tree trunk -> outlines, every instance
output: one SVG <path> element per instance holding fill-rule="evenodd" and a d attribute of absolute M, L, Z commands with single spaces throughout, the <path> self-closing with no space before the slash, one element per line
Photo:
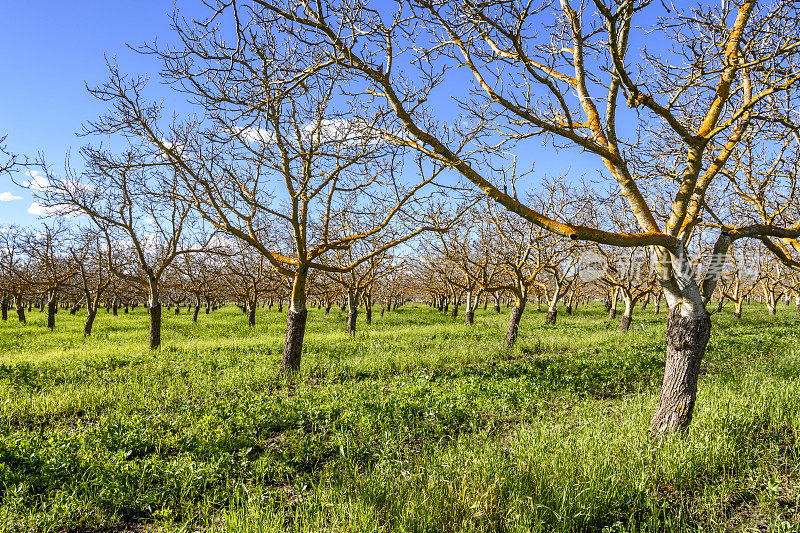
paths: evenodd
<path fill-rule="evenodd" d="M 800 296 L 797 296 L 796 299 L 796 312 L 799 313 L 800 313 Z"/>
<path fill-rule="evenodd" d="M 651 422 L 650 433 L 653 435 L 687 427 L 692 419 L 696 396 L 700 367 L 710 335 L 711 321 L 708 313 L 698 318 L 680 316 L 680 305 L 675 305 L 667 314 L 666 346 L 667 350 L 664 378 L 658 405 Z"/>
<path fill-rule="evenodd" d="M 47 327 L 52 331 L 54 330 L 55 322 L 56 308 L 57 304 L 55 296 L 52 296 L 47 303 Z"/>
<path fill-rule="evenodd" d="M 616 316 L 617 312 L 618 297 L 619 297 L 618 293 L 615 289 L 610 302 L 609 313 L 609 319 L 614 320 Z"/>
<path fill-rule="evenodd" d="M 372 320 L 372 306 L 370 305 L 371 306 L 366 306 L 365 313 L 365 320 L 367 324 L 371 324 Z"/>
<path fill-rule="evenodd" d="M 280 363 L 280 372 L 285 373 L 291 371 L 297 371 L 300 367 L 304 335 L 306 326 L 307 314 L 306 308 L 299 312 L 295 312 L 290 308 L 287 313 L 287 323 L 286 336 L 282 359 Z"/>
<path fill-rule="evenodd" d="M 506 335 L 504 341 L 504 348 L 510 348 L 515 344 L 518 334 L 519 325 L 525 306 L 525 299 L 518 299 L 509 316 L 509 321 Z"/>
<path fill-rule="evenodd" d="M 305 291 L 307 276 L 307 268 L 298 268 L 293 283 L 291 301 L 287 314 L 287 322 L 285 343 L 280 366 L 280 373 L 294 372 L 300 369 L 304 336 L 307 322 L 306 296 Z"/>
<path fill-rule="evenodd" d="M 632 317 L 632 313 L 634 308 L 634 302 L 626 297 L 625 302 L 625 311 L 621 319 L 619 327 L 619 331 L 628 331 L 630 327 Z"/>
<path fill-rule="evenodd" d="M 96 307 L 90 306 L 92 305 L 87 305 L 87 311 L 88 311 L 85 323 L 84 324 L 83 333 L 84 337 L 90 336 L 91 334 L 93 323 L 95 319 L 97 310 Z"/>
<path fill-rule="evenodd" d="M 149 306 L 149 346 L 151 350 L 156 349 L 161 345 L 161 313 L 162 309 L 160 304 L 157 300 Z"/>
<path fill-rule="evenodd" d="M 113 315 L 116 316 L 118 316 L 118 310 L 119 306 L 117 298 L 114 298 L 112 306 Z"/>
<path fill-rule="evenodd" d="M 558 312 L 556 307 L 551 305 L 548 309 L 545 320 L 545 323 L 555 325 L 556 323 L 557 316 Z"/>
<path fill-rule="evenodd" d="M 18 321 L 22 323 L 26 323 L 25 311 L 25 307 L 19 299 L 16 303 L 16 308 L 18 319 Z"/>
<path fill-rule="evenodd" d="M 454 302 L 453 307 L 451 313 L 451 318 L 455 319 L 456 317 L 457 319 L 459 305 L 458 302 Z"/>
<path fill-rule="evenodd" d="M 248 326 L 251 328 L 255 327 L 256 321 L 256 304 L 253 302 L 249 302 L 247 306 L 248 322 Z"/>
<path fill-rule="evenodd" d="M 358 311 L 357 307 L 350 307 L 349 309 L 346 330 L 347 333 L 351 335 L 355 335 L 357 326 L 357 319 Z"/>
<path fill-rule="evenodd" d="M 465 320 L 467 325 L 472 325 L 474 322 L 474 311 L 468 309 L 465 314 Z"/>
<path fill-rule="evenodd" d="M 8 298 L 4 295 L 0 301 L 0 313 L 2 317 L 2 321 L 7 321 L 8 317 Z M 800 304 L 798 304 L 799 306 L 799 311 L 800 309 Z"/>

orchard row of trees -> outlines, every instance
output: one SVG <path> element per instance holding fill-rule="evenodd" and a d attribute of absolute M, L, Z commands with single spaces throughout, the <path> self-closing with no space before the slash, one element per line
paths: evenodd
<path fill-rule="evenodd" d="M 378 305 L 382 315 L 410 299 L 424 301 L 455 318 L 463 304 L 466 325 L 472 325 L 476 308 L 492 306 L 499 313 L 503 305 L 511 308 L 504 346 L 508 348 L 514 345 L 526 303 L 535 302 L 538 311 L 547 311 L 544 322 L 555 325 L 560 301 L 569 315 L 590 300 L 604 301 L 611 320 L 617 316 L 619 303 L 624 305 L 619 330 L 629 330 L 637 302 L 642 302 L 643 311 L 652 300 L 657 315 L 664 295 L 656 280 L 652 256 L 637 248 L 616 255 L 613 249 L 557 237 L 526 221 L 519 221 L 490 203 L 482 203 L 457 219 L 449 231 L 436 232 L 413 241 L 404 257 L 385 251 L 374 256 L 361 242 L 362 254 L 371 257 L 345 273 L 336 271 L 337 261 L 311 273 L 306 281 L 305 298 L 328 315 L 333 305 L 348 313 L 347 333 L 355 334 L 360 307 L 364 309 L 366 324 L 372 323 L 373 306 Z M 58 308 L 87 312 L 82 335 L 89 337 L 99 308 L 115 314 L 143 304 L 150 315 L 150 349 L 155 349 L 161 344 L 161 308 L 191 313 L 193 321 L 227 303 L 236 304 L 246 315 L 249 327 L 255 326 L 259 307 L 282 312 L 284 304 L 291 301 L 293 281 L 276 269 L 254 247 L 233 239 L 213 238 L 204 246 L 184 247 L 158 276 L 151 276 L 152 264 L 161 264 L 169 250 L 152 234 L 143 240 L 141 258 L 133 242 L 102 237 L 91 228 L 70 227 L 63 221 L 35 228 L 7 227 L 0 234 L 0 308 L 5 321 L 10 310 L 16 310 L 18 322 L 26 322 L 25 311 L 37 307 L 40 312 L 47 311 L 47 328 L 54 329 Z M 714 296 L 720 312 L 728 300 L 734 305 L 734 316 L 739 319 L 744 302 L 758 297 L 772 316 L 780 302 L 794 303 L 800 314 L 800 270 L 786 267 L 765 249 L 739 249 L 729 254 Z M 549 209 L 564 209 L 563 197 Z"/>
<path fill-rule="evenodd" d="M 397 0 L 393 2 L 289 0 L 210 1 L 206 20 L 189 20 L 174 14 L 174 40 L 139 48 L 161 61 L 161 78 L 196 109 L 188 117 L 147 99 L 146 81 L 110 64 L 108 81 L 90 92 L 107 104 L 107 113 L 84 125 L 84 133 L 95 140 L 81 150 L 82 169 L 58 175 L 45 166 L 49 183 L 38 191 L 39 200 L 54 213 L 84 215 L 107 241 L 129 241 L 132 261 L 143 275 L 115 265 L 115 277 L 144 285 L 152 317 L 159 314 L 161 281 L 177 259 L 199 250 L 216 253 L 215 238 L 235 238 L 291 283 L 282 369 L 298 369 L 312 279 L 321 275 L 350 281 L 391 250 L 423 237 L 461 275 L 470 313 L 479 294 L 503 291 L 515 300 L 506 342 L 512 342 L 531 289 L 547 292 L 549 322 L 556 321 L 556 304 L 573 290 L 578 264 L 572 246 L 595 247 L 598 256 L 633 256 L 645 247 L 654 277 L 633 286 L 619 270 L 605 278 L 632 305 L 636 294 L 661 293 L 668 307 L 665 375 L 659 404 L 650 425 L 653 434 L 686 427 L 692 419 L 700 365 L 711 331 L 710 311 L 729 252 L 740 245 L 764 248 L 788 268 L 800 268 L 800 201 L 796 179 L 800 159 L 797 106 L 800 5 L 796 0 L 705 2 L 670 7 L 650 0 L 520 1 Z M 542 144 L 550 151 L 579 159 L 599 169 L 575 192 L 575 177 L 530 190 L 522 162 Z M 497 231 L 495 260 L 484 261 L 464 243 L 493 226 Z M 439 261 L 422 261 L 421 270 L 456 281 Z M 351 310 L 363 293 L 354 281 L 347 292 Z M 746 289 L 734 282 L 726 291 L 736 301 Z M 692 261 L 694 251 L 710 249 L 703 264 Z M 490 203 L 476 210 L 474 193 Z"/>

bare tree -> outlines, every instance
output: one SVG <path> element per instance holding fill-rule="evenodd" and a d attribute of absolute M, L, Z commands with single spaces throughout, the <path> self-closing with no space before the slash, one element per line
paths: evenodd
<path fill-rule="evenodd" d="M 48 171 L 49 186 L 36 195 L 50 208 L 65 214 L 82 214 L 87 216 L 105 239 L 109 250 L 107 267 L 116 276 L 147 293 L 150 329 L 149 334 L 149 347 L 154 350 L 161 345 L 161 313 L 160 290 L 161 280 L 168 268 L 177 257 L 203 249 L 203 244 L 192 240 L 191 229 L 195 229 L 188 204 L 173 194 L 179 182 L 173 168 L 134 145 L 118 154 L 105 149 L 88 146 L 82 149 L 87 171 L 81 174 L 68 173 L 66 177 L 58 177 Z M 94 131 L 98 133 L 102 131 L 99 126 Z"/>
<path fill-rule="evenodd" d="M 762 6 L 751 0 L 694 5 L 671 12 L 654 2 L 627 0 L 610 4 L 597 0 L 574 7 L 569 0 L 538 5 L 507 0 L 480 2 L 432 0 L 397 1 L 393 16 L 359 0 L 331 4 L 299 0 L 281 3 L 253 0 L 254 11 L 261 16 L 263 24 L 300 42 L 313 43 L 318 65 L 334 62 L 366 81 L 377 105 L 397 119 L 410 143 L 435 160 L 451 166 L 502 206 L 543 228 L 568 238 L 624 247 L 655 246 L 659 254 L 657 275 L 670 309 L 667 328 L 667 363 L 659 404 L 651 422 L 652 434 L 687 427 L 693 414 L 700 365 L 712 326 L 705 306 L 714 292 L 722 259 L 715 259 L 701 283 L 696 282 L 685 246 L 707 211 L 706 192 L 724 176 L 723 169 L 746 132 L 762 117 L 786 117 L 789 91 L 800 81 L 796 55 L 800 49 L 798 3 L 788 0 Z M 579 149 L 600 161 L 617 185 L 642 230 L 636 234 L 604 230 L 600 224 L 578 225 L 552 219 L 505 191 L 453 138 L 443 134 L 435 109 L 425 104 L 436 88 L 445 84 L 447 71 L 464 65 L 474 78 L 470 105 L 464 105 L 477 127 L 490 123 L 494 139 L 510 150 L 531 137 L 542 136 Z M 795 221 L 777 220 L 772 225 L 761 222 L 739 226 L 723 219 L 715 245 L 716 258 L 723 257 L 731 243 L 740 238 L 785 239 L 796 244 L 800 231 Z M 665 166 L 671 171 L 666 176 L 646 167 L 666 143 L 674 147 Z M 629 53 L 632 42 L 641 37 L 638 30 L 657 35 L 638 58 Z M 671 190 L 664 203 L 647 191 L 650 184 L 671 179 Z M 617 127 L 619 115 L 624 115 L 629 138 L 622 138 Z M 626 114 L 621 104 L 626 103 L 640 114 Z M 219 11 L 238 3 L 217 3 Z"/>
<path fill-rule="evenodd" d="M 79 237 L 75 245 L 69 249 L 78 271 L 81 291 L 87 307 L 87 315 L 83 330 L 83 336 L 90 336 L 96 315 L 105 292 L 111 281 L 111 274 L 107 268 L 110 252 L 108 248 L 109 244 L 105 239 L 90 231 L 84 231 Z"/>
<path fill-rule="evenodd" d="M 347 80 L 338 69 L 317 65 L 309 51 L 286 45 L 255 26 L 239 33 L 240 42 L 227 45 L 221 27 L 181 21 L 176 17 L 176 30 L 181 45 L 173 50 L 145 49 L 162 57 L 166 79 L 191 95 L 203 109 L 206 121 L 163 126 L 158 107 L 146 104 L 142 98 L 143 80 L 124 78 L 113 65 L 109 81 L 92 93 L 111 104 L 113 110 L 91 125 L 92 131 L 117 131 L 140 139 L 169 166 L 181 181 L 181 193 L 209 223 L 252 246 L 282 275 L 291 280 L 291 297 L 281 369 L 287 371 L 299 369 L 307 313 L 306 300 L 309 271 L 345 272 L 422 232 L 441 227 L 436 209 L 422 210 L 420 193 L 445 167 L 419 164 L 420 173 L 412 180 L 401 179 L 403 155 L 396 142 L 388 142 L 379 123 L 380 115 L 371 119 L 359 111 L 346 92 Z M 351 264 L 332 266 L 324 260 L 333 250 L 345 250 L 357 243 L 390 230 L 399 236 Z M 348 212 L 360 225 L 351 228 L 339 222 Z"/>

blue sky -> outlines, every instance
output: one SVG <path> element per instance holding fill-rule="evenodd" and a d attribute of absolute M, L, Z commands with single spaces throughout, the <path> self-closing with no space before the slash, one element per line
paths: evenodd
<path fill-rule="evenodd" d="M 160 98 L 169 94 L 157 81 L 158 63 L 151 57 L 137 54 L 126 47 L 126 43 L 139 44 L 170 39 L 170 17 L 174 3 L 161 0 L 83 0 L 76 2 L 42 0 L 26 2 L 6 2 L 0 20 L 0 42 L 3 52 L 0 56 L 0 135 L 8 135 L 7 144 L 12 151 L 32 157 L 41 152 L 55 171 L 63 169 L 66 154 L 71 147 L 75 152 L 86 140 L 75 136 L 82 123 L 98 116 L 105 107 L 86 92 L 85 84 L 98 85 L 106 79 L 105 57 L 115 58 L 124 72 L 150 75 L 151 81 L 147 95 L 151 98 Z M 13 184 L 8 177 L 0 177 L 0 225 L 34 223 L 38 218 L 29 212 L 33 201 L 30 192 Z M 566 153 L 557 154 L 550 148 L 539 148 L 534 140 L 521 155 L 531 157 L 535 153 L 537 176 L 558 174 L 564 165 L 580 165 L 569 168 L 575 174 L 594 171 L 600 164 L 594 157 L 569 157 Z M 181 0 L 177 4 L 184 16 L 201 16 L 206 12 L 199 0 Z M 9 195 L 20 199 L 4 201 Z M 19 174 L 19 182 L 27 178 Z"/>
<path fill-rule="evenodd" d="M 0 135 L 6 134 L 8 147 L 15 152 L 32 156 L 41 150 L 55 169 L 61 169 L 68 149 L 79 147 L 84 141 L 74 135 L 84 121 L 98 115 L 104 108 L 85 91 L 85 83 L 96 86 L 106 78 L 105 55 L 115 57 L 130 72 L 156 74 L 157 67 L 150 58 L 135 54 L 126 48 L 125 43 L 139 44 L 157 38 L 166 38 L 169 34 L 169 16 L 174 4 L 161 0 L 81 0 L 77 2 L 47 0 L 17 1 L 4 2 L 0 22 L 0 108 Z M 27 212 L 32 202 L 30 193 L 13 185 L 6 176 L 0 179 L 0 193 L 10 192 L 22 200 L 0 202 L 0 226 L 11 223 L 24 224 L 32 222 L 37 218 Z"/>

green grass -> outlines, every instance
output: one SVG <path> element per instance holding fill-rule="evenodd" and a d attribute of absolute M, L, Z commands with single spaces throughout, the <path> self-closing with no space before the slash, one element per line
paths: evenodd
<path fill-rule="evenodd" d="M 80 336 L 83 317 L 59 311 L 55 333 L 45 329 L 43 313 L 30 312 L 28 325 L 19 325 L 13 313 L 0 329 L 0 531 L 6 531 L 447 531 L 569 531 L 748 530 L 797 531 L 800 520 L 800 445 L 796 438 L 800 417 L 800 316 L 782 305 L 777 317 L 768 317 L 763 307 L 749 306 L 739 322 L 726 313 L 715 316 L 693 423 L 687 434 L 653 442 L 646 436 L 663 369 L 663 317 L 637 310 L 631 332 L 619 333 L 597 303 L 570 316 L 560 312 L 557 327 L 543 325 L 544 315 L 530 309 L 523 318 L 518 345 L 510 352 L 500 349 L 508 312 L 479 311 L 472 328 L 424 306 L 409 305 L 365 325 L 361 315 L 355 339 L 344 334 L 344 317 L 311 310 L 301 373 L 288 380 L 278 374 L 285 315 L 260 309 L 254 331 L 247 329 L 245 315 L 231 305 L 191 323 L 189 315 L 165 313 L 162 350 L 147 351 L 147 315 L 142 309 L 116 317 L 100 312 L 91 339 Z"/>

